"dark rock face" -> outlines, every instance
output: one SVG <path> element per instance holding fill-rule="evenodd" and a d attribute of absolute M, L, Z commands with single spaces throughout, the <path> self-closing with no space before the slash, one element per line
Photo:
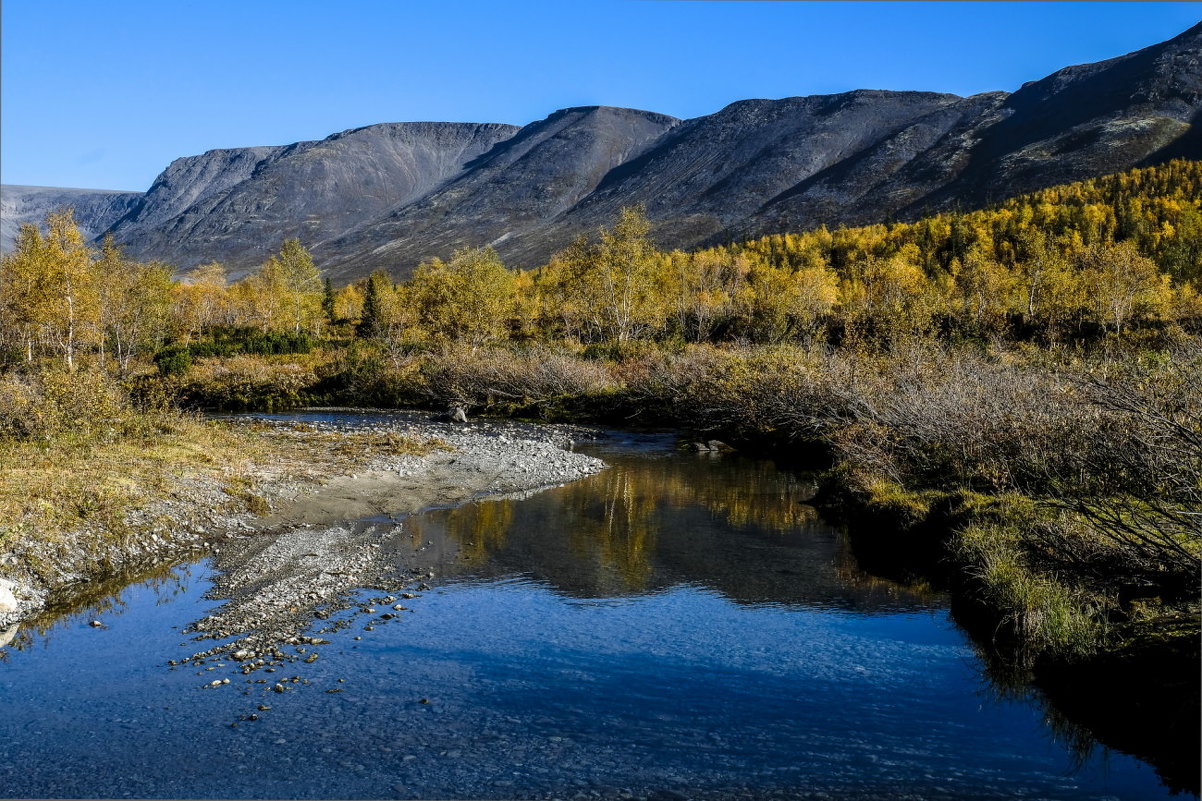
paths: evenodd
<path fill-rule="evenodd" d="M 683 121 L 650 112 L 606 107 L 569 108 L 521 128 L 495 124 L 407 123 L 376 125 L 293 146 L 214 151 L 172 163 L 151 188 L 111 217 L 89 216 L 91 234 L 108 228 L 136 257 L 163 259 L 184 268 L 215 259 L 239 273 L 254 268 L 287 237 L 298 236 L 328 275 L 345 282 L 381 268 L 401 277 L 424 259 L 449 256 L 457 247 L 493 245 L 510 266 L 535 267 L 579 234 L 613 222 L 620 207 L 643 203 L 661 246 L 687 248 L 769 233 L 918 217 L 939 210 L 975 208 L 1023 192 L 1177 158 L 1202 158 L 1202 24 L 1169 41 L 1107 62 L 1069 67 L 1011 93 L 991 92 L 965 98 L 945 94 L 864 90 L 834 95 L 737 102 L 711 115 Z"/>
<path fill-rule="evenodd" d="M 339 133 L 318 142 L 304 142 L 284 147 L 219 150 L 175 161 L 154 183 L 140 206 L 113 227 L 114 236 L 137 258 L 164 257 L 183 268 L 216 259 L 237 273 L 259 265 L 286 238 L 297 237 L 311 249 L 364 221 L 377 218 L 424 195 L 456 175 L 499 142 L 510 139 L 518 129 L 505 124 L 397 123 L 375 125 Z"/>
<path fill-rule="evenodd" d="M 315 259 L 337 279 L 350 279 L 382 267 L 397 273 L 435 256 L 448 257 L 457 247 L 491 245 L 511 258 L 518 252 L 510 241 L 514 237 L 535 241 L 530 263 L 536 263 L 564 242 L 555 221 L 593 190 L 613 169 L 637 156 L 680 121 L 668 116 L 627 109 L 588 107 L 559 110 L 544 120 L 527 125 L 472 163 L 466 171 L 417 201 L 397 209 L 381 219 L 370 219 L 344 236 L 314 248 Z"/>
<path fill-rule="evenodd" d="M 612 172 L 598 190 L 565 217 L 564 221 L 581 230 L 613 220 L 622 206 L 642 202 L 655 225 L 656 236 L 666 244 L 689 246 L 712 240 L 725 240 L 746 230 L 762 209 L 793 191 L 797 185 L 862 157 L 864 153 L 924 121 L 947 114 L 967 101 L 953 95 L 863 90 L 835 95 L 737 102 L 712 115 L 687 121 L 667 135 L 645 156 Z M 859 199 L 845 187 L 838 187 L 829 201 L 833 211 Z M 789 215 L 780 230 L 793 230 L 818 224 L 798 215 Z"/>
<path fill-rule="evenodd" d="M 137 205 L 143 193 L 84 189 L 74 189 L 4 185 L 0 190 L 0 251 L 8 253 L 21 226 L 27 223 L 42 224 L 48 213 L 72 207 L 75 219 L 85 237 L 92 238 L 100 235 Z"/>

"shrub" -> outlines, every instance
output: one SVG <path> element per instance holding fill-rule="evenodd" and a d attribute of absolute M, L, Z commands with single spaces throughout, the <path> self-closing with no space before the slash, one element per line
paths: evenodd
<path fill-rule="evenodd" d="M 427 397 L 436 403 L 481 407 L 490 407 L 502 404 L 529 409 L 542 408 L 566 399 L 598 394 L 615 389 L 614 379 L 603 364 L 583 360 L 569 353 L 541 347 L 525 350 L 481 350 L 465 351 L 447 349 L 426 359 L 421 366 Z"/>
<path fill-rule="evenodd" d="M 111 375 L 102 371 L 79 371 L 71 373 L 54 369 L 24 375 L 12 373 L 0 375 L 0 440 L 48 443 L 69 438 L 78 442 L 111 441 L 124 436 L 147 434 L 170 424 L 171 411 L 159 408 L 141 408 L 134 405 L 126 388 Z"/>
<path fill-rule="evenodd" d="M 192 365 L 192 354 L 187 346 L 172 346 L 162 350 L 154 356 L 154 361 L 160 374 L 164 376 L 180 376 L 186 374 Z"/>

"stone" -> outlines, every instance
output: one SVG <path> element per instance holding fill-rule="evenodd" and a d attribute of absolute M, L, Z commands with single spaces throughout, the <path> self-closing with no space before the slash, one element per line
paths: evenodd
<path fill-rule="evenodd" d="M 12 613 L 18 611 L 19 605 L 15 593 L 16 586 L 15 583 L 5 579 L 0 579 L 0 614 Z"/>

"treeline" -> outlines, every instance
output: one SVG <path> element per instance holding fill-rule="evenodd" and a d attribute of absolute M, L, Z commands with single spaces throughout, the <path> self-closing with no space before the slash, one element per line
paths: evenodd
<path fill-rule="evenodd" d="M 578 239 L 537 270 L 510 271 L 490 248 L 466 249 L 419 266 L 410 279 L 397 284 L 383 271 L 338 289 L 325 282 L 299 240 L 289 240 L 253 274 L 231 284 L 220 264 L 203 265 L 176 282 L 167 265 L 130 263 L 110 241 L 94 251 L 83 241 L 69 213 L 50 216 L 45 232 L 27 224 L 0 266 L 0 347 L 9 363 L 57 354 L 72 369 L 80 352 L 127 367 L 136 356 L 155 353 L 172 343 L 204 356 L 203 342 L 225 341 L 227 352 L 257 336 L 249 352 L 295 352 L 311 339 L 362 337 L 400 346 L 460 342 L 478 346 L 509 341 L 575 341 L 583 345 L 622 346 L 638 341 L 693 343 L 867 342 L 885 344 L 916 336 L 1057 342 L 1092 339 L 1137 328 L 1198 330 L 1202 321 L 1202 163 L 1176 162 L 1047 190 L 982 211 L 931 216 L 916 222 L 782 234 L 691 253 L 659 250 L 640 209 L 624 209 L 612 228 Z"/>

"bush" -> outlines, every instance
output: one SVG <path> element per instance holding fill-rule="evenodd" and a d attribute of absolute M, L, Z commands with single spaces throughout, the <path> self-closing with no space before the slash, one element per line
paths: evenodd
<path fill-rule="evenodd" d="M 160 374 L 164 376 L 180 376 L 186 374 L 192 365 L 192 356 L 188 347 L 184 346 L 172 346 L 162 350 L 154 356 L 154 361 Z"/>
<path fill-rule="evenodd" d="M 140 410 L 134 407 L 125 388 L 109 374 L 101 371 L 80 371 L 73 373 L 49 370 L 25 375 L 11 374 L 0 376 L 0 440 L 43 442 L 70 439 L 82 442 L 97 440 L 110 441 L 129 434 L 143 433 L 146 429 L 144 415 L 158 420 L 165 413 Z"/>
<path fill-rule="evenodd" d="M 307 333 L 281 332 L 264 332 L 251 329 L 217 329 L 211 334 L 212 338 L 187 344 L 175 344 L 164 348 L 155 355 L 154 360 L 161 374 L 167 376 L 184 375 L 191 366 L 194 359 L 211 358 L 223 358 L 244 354 L 268 356 L 273 355 L 306 354 L 313 352 L 315 343 Z"/>
<path fill-rule="evenodd" d="M 271 411 L 313 404 L 319 400 L 316 393 L 319 377 L 314 362 L 280 361 L 270 357 L 243 355 L 196 365 L 185 380 L 176 384 L 175 388 L 178 396 L 187 406 L 232 411 Z"/>
<path fill-rule="evenodd" d="M 421 367 L 427 397 L 437 404 L 482 407 L 508 406 L 513 410 L 544 410 L 557 402 L 605 393 L 616 388 L 616 381 L 603 364 L 583 360 L 569 353 L 541 347 L 518 351 L 501 349 L 470 351 L 447 349 L 424 360 Z"/>

